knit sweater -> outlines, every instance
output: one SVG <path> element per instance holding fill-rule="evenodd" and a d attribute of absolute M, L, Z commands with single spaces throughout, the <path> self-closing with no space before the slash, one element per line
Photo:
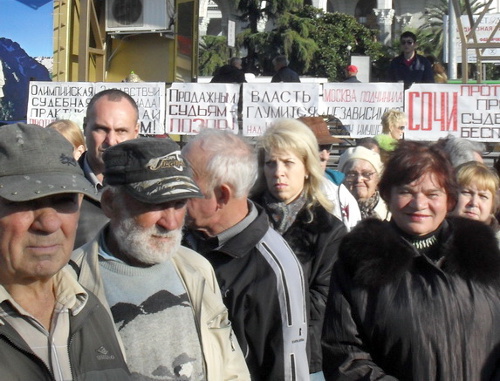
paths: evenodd
<path fill-rule="evenodd" d="M 107 298 L 118 330 L 123 340 L 130 370 L 133 376 L 146 379 L 171 380 L 169 379 L 205 380 L 201 347 L 197 333 L 190 300 L 178 275 L 170 261 L 148 267 L 134 267 L 117 260 L 101 261 L 101 270 Z"/>

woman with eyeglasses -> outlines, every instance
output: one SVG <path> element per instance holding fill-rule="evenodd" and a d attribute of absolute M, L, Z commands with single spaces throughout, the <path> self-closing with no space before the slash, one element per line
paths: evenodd
<path fill-rule="evenodd" d="M 348 148 L 340 157 L 338 164 L 338 169 L 345 174 L 345 178 L 344 183 L 357 201 L 360 209 L 362 219 L 371 218 L 375 218 L 383 220 L 391 218 L 385 203 L 380 196 L 378 189 L 378 184 L 383 171 L 383 165 L 378 153 L 362 146 Z"/>
<path fill-rule="evenodd" d="M 290 246 L 301 263 L 308 288 L 306 298 L 309 319 L 308 324 L 308 349 L 310 353 L 309 362 L 311 380 L 324 380 L 322 372 L 321 334 L 325 308 L 333 264 L 337 257 L 338 246 L 346 231 L 344 224 L 329 211 L 332 207 L 331 203 L 323 192 L 324 175 L 318 158 L 318 142 L 312 130 L 300 121 L 292 119 L 280 119 L 267 129 L 258 142 L 260 172 L 254 199 L 266 210 L 271 226 L 280 233 Z"/>
<path fill-rule="evenodd" d="M 391 221 L 364 220 L 345 236 L 339 249 L 339 256 L 332 273 L 323 334 L 324 372 L 327 380 L 483 381 L 500 379 L 500 252 L 493 232 L 483 223 L 464 218 L 446 217 L 457 201 L 457 185 L 451 164 L 439 146 L 409 141 L 400 143 L 389 160 L 379 185 L 381 197 L 386 201 L 392 216 Z"/>
<path fill-rule="evenodd" d="M 389 109 L 383 114 L 381 119 L 382 129 L 382 133 L 374 137 L 379 144 L 381 158 L 384 163 L 387 161 L 389 155 L 396 147 L 398 141 L 402 139 L 405 128 L 407 124 L 407 117 L 405 113 L 396 109 Z"/>

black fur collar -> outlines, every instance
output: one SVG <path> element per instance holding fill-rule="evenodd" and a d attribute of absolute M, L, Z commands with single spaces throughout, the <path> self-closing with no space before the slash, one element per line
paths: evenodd
<path fill-rule="evenodd" d="M 399 279 L 412 266 L 414 257 L 418 255 L 415 249 L 397 233 L 390 223 L 374 219 L 366 219 L 359 223 L 343 240 L 340 246 L 339 255 L 355 282 L 366 287 L 377 287 Z M 441 242 L 441 253 L 446 258 L 443 268 L 444 272 L 456 274 L 467 280 L 471 280 L 486 284 L 500 283 L 500 251 L 494 233 L 491 228 L 480 222 L 462 218 L 447 218 L 450 233 L 445 242 Z"/>

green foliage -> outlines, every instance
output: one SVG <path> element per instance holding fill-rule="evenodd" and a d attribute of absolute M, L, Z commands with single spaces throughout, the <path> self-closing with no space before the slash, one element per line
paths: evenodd
<path fill-rule="evenodd" d="M 349 64 L 350 56 L 346 46 L 352 46 L 351 54 L 362 55 L 369 55 L 373 62 L 384 56 L 384 52 L 380 43 L 376 42 L 372 31 L 360 24 L 351 16 L 339 13 L 326 13 L 319 9 L 309 6 L 305 6 L 297 11 L 284 13 L 276 22 L 276 27 L 272 32 L 257 33 L 247 30 L 238 36 L 238 42 L 250 51 L 256 54 L 265 74 L 269 75 L 273 73 L 271 62 L 274 57 L 279 54 L 286 54 L 289 58 L 291 67 L 301 75 L 306 75 L 316 77 L 326 77 L 332 81 L 340 81 L 344 79 L 343 68 Z"/>
<path fill-rule="evenodd" d="M 263 0 L 236 0 L 237 8 L 241 13 L 240 20 L 248 22 L 248 27 L 252 33 L 257 33 L 257 24 L 260 19 L 264 17 L 271 19 L 277 19 L 287 12 L 299 9 L 303 5 L 303 0 L 269 0 L 265 1 L 265 7 L 262 7 L 263 3 Z"/>
<path fill-rule="evenodd" d="M 212 36 L 208 35 L 202 37 L 202 40 L 200 44 L 199 54 L 199 76 L 211 76 L 220 67 L 228 63 L 230 56 L 230 51 L 227 42 L 227 38 L 223 36 Z"/>
<path fill-rule="evenodd" d="M 426 8 L 421 18 L 426 21 L 420 26 L 416 32 L 420 50 L 426 55 L 432 55 L 442 60 L 444 44 L 444 36 L 446 32 L 444 30 L 443 17 L 448 14 L 448 0 L 439 0 L 433 7 Z M 478 0 L 471 0 L 470 3 L 472 14 L 478 14 L 484 9 L 485 4 Z M 461 15 L 467 14 L 466 2 L 463 0 L 459 0 L 460 9 L 459 11 Z"/>

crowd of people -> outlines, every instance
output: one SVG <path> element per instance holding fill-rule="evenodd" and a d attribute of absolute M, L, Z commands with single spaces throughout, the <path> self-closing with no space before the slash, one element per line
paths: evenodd
<path fill-rule="evenodd" d="M 46 128 L 17 122 L 0 128 L 0 344 L 2 380 L 208 380 L 361 380 L 500 381 L 500 226 L 497 213 L 499 174 L 482 162 L 483 145 L 451 136 L 432 143 L 405 141 L 403 135 L 407 122 L 404 112 L 389 109 L 382 118 L 383 133 L 344 150 L 335 169 L 328 167 L 333 138 L 323 118 L 278 119 L 254 143 L 228 131 L 205 129 L 181 145 L 169 138 L 139 137 L 138 108 L 133 98 L 121 90 L 113 89 L 96 93 L 88 105 L 82 132 L 72 121 L 58 120 Z M 402 33 L 403 53 L 392 65 L 396 81 L 411 66 L 427 68 L 415 51 L 416 36 Z M 276 81 L 300 81 L 283 55 L 275 59 Z M 233 60 L 218 76 L 239 77 L 240 60 Z M 358 69 L 351 65 L 347 70 L 354 83 Z"/>

